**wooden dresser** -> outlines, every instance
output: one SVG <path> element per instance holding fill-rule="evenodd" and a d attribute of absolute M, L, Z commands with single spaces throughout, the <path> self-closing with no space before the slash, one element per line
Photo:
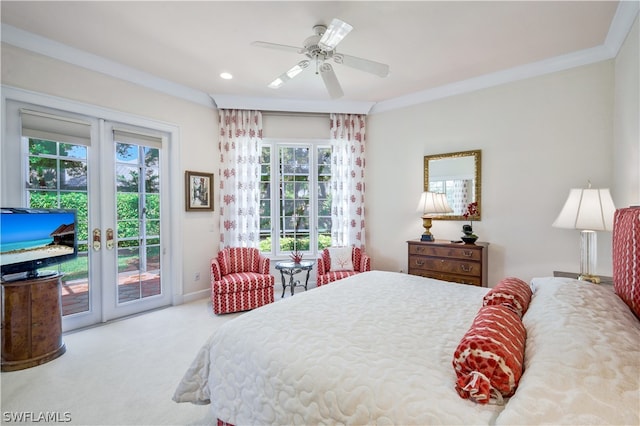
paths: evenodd
<path fill-rule="evenodd" d="M 60 275 L 10 282 L 2 281 L 2 349 L 1 368 L 2 372 L 19 370 L 36 366 L 50 361 L 62 355 L 66 349 L 62 339 L 60 288 Z"/>
<path fill-rule="evenodd" d="M 488 257 L 488 243 L 478 242 L 472 245 L 460 243 L 454 243 L 444 240 L 437 240 L 433 242 L 425 242 L 418 240 L 412 240 L 408 242 L 408 273 L 453 282 L 487 287 Z"/>

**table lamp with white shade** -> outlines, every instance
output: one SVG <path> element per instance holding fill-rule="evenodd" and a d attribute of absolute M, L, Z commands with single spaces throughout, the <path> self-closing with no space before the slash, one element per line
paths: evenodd
<path fill-rule="evenodd" d="M 442 193 L 427 192 L 422 192 L 417 209 L 418 212 L 422 213 L 423 225 L 426 231 L 422 234 L 421 241 L 435 241 L 435 237 L 431 234 L 430 229 L 432 225 L 432 218 L 439 215 L 453 212 L 452 208 L 449 205 L 446 198 L 446 194 Z"/>
<path fill-rule="evenodd" d="M 591 189 L 591 183 L 588 189 L 571 189 L 568 197 L 559 215 L 553 223 L 553 227 L 581 230 L 581 249 L 580 272 L 578 279 L 599 284 L 600 280 L 596 275 L 597 253 L 597 236 L 596 231 L 612 231 L 615 208 L 609 189 Z"/>

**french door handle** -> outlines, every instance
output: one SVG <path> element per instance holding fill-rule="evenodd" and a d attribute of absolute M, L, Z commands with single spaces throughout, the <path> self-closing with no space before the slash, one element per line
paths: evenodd
<path fill-rule="evenodd" d="M 106 232 L 106 247 L 108 250 L 112 250 L 114 247 L 114 232 L 112 228 L 108 228 Z"/>
<path fill-rule="evenodd" d="M 93 239 L 92 244 L 94 251 L 99 251 L 101 248 L 101 232 L 99 228 L 94 228 L 93 233 Z"/>

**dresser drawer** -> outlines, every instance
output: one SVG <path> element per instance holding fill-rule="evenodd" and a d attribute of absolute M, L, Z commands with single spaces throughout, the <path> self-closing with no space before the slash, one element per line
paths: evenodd
<path fill-rule="evenodd" d="M 422 255 L 436 257 L 441 257 L 457 259 L 462 259 L 478 261 L 478 262 L 482 260 L 482 248 L 469 248 L 462 245 L 451 245 L 450 247 L 434 246 L 422 244 L 419 245 L 415 244 L 409 244 L 409 255 Z"/>
<path fill-rule="evenodd" d="M 439 272 L 449 274 L 453 274 L 475 276 L 481 276 L 482 271 L 480 262 L 463 261 L 452 259 L 433 258 L 425 256 L 409 255 L 409 269 L 422 269 L 435 272 Z"/>
<path fill-rule="evenodd" d="M 408 241 L 408 273 L 425 277 L 458 283 L 470 284 L 480 286 L 487 286 L 487 251 L 488 243 L 482 242 L 471 245 L 466 245 L 438 240 L 434 242 L 425 242 L 417 240 Z"/>

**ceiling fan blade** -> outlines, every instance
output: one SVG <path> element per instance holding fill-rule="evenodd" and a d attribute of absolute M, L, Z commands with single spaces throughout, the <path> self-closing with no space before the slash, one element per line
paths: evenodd
<path fill-rule="evenodd" d="M 385 64 L 345 54 L 335 53 L 333 56 L 335 62 L 341 64 L 363 71 L 371 73 L 383 78 L 389 76 L 389 66 Z"/>
<path fill-rule="evenodd" d="M 306 68 L 307 68 L 309 64 L 309 60 L 303 60 L 287 71 L 279 76 L 267 86 L 275 89 L 282 86 L 288 81 L 292 79 L 302 72 Z"/>
<path fill-rule="evenodd" d="M 260 41 L 255 41 L 250 44 L 257 47 L 269 48 L 271 49 L 282 50 L 295 53 L 301 53 L 305 50 L 303 48 L 292 46 L 279 44 Z"/>
<path fill-rule="evenodd" d="M 346 37 L 353 28 L 351 25 L 339 19 L 334 18 L 318 43 L 318 45 L 322 50 L 326 51 L 330 51 L 334 50 L 339 43 Z"/>
<path fill-rule="evenodd" d="M 327 63 L 323 63 L 320 67 L 320 73 L 331 98 L 334 99 L 342 97 L 344 94 L 341 87 L 336 75 L 331 65 Z"/>

